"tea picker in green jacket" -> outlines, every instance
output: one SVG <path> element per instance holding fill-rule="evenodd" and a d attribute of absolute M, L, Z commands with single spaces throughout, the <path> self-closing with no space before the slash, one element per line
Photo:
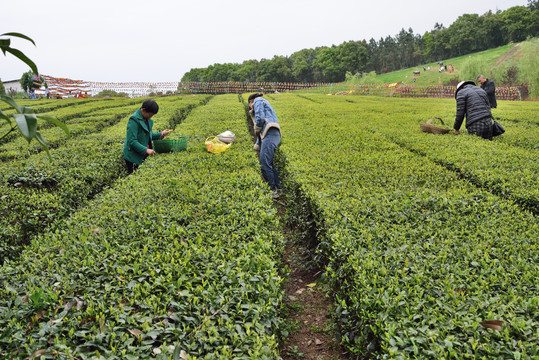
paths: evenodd
<path fill-rule="evenodd" d="M 129 175 L 138 168 L 147 157 L 155 154 L 152 144 L 152 140 L 158 140 L 164 138 L 171 130 L 164 130 L 158 133 L 152 132 L 153 122 L 151 117 L 158 113 L 159 107 L 157 103 L 153 100 L 145 100 L 140 108 L 129 118 L 127 126 L 126 137 L 123 148 L 123 152 Z"/>

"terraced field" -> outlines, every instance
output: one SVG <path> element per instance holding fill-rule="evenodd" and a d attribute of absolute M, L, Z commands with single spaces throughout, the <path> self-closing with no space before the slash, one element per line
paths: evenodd
<path fill-rule="evenodd" d="M 0 145 L 0 206 L 3 213 L 0 236 L 0 280 L 0 358 L 34 357 L 92 359 L 276 359 L 283 326 L 282 286 L 288 274 L 282 265 L 285 221 L 301 228 L 302 240 L 311 248 L 334 300 L 333 316 L 349 358 L 439 358 L 532 359 L 539 356 L 539 270 L 538 179 L 539 169 L 537 103 L 502 102 L 494 112 L 507 132 L 491 142 L 473 136 L 433 135 L 420 132 L 418 124 L 438 115 L 452 125 L 455 101 L 434 99 L 407 99 L 279 94 L 266 96 L 277 112 L 284 134 L 277 161 L 285 182 L 286 215 L 279 217 L 266 185 L 262 182 L 245 111 L 245 97 L 233 95 L 159 98 L 160 112 L 154 117 L 156 130 L 171 128 L 190 139 L 187 151 L 150 157 L 132 176 L 126 176 L 121 152 L 127 119 L 142 100 L 75 101 L 59 108 L 54 100 L 41 105 L 75 130 L 70 139 L 54 128 L 41 130 L 53 145 L 53 163 L 37 148 L 26 149 L 15 136 Z M 215 155 L 205 152 L 204 139 L 228 129 L 238 138 L 228 151 Z"/>

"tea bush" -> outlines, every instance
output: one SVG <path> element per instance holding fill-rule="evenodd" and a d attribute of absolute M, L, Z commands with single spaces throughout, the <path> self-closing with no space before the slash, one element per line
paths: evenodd
<path fill-rule="evenodd" d="M 279 263 L 283 242 L 267 186 L 261 182 L 259 170 L 246 129 L 244 111 L 236 96 L 217 97 L 205 106 L 196 108 L 175 131 L 190 138 L 188 151 L 152 156 L 132 175 L 116 182 L 112 188 L 100 194 L 85 207 L 75 212 L 60 226 L 41 235 L 23 252 L 19 260 L 0 267 L 0 276 L 6 285 L 0 289 L 0 357 L 24 358 L 36 354 L 60 357 L 123 359 L 155 358 L 224 359 L 273 359 L 277 357 L 275 331 L 280 322 L 277 314 L 281 298 Z M 202 141 L 206 136 L 217 134 L 225 130 L 233 130 L 238 139 L 225 153 L 214 155 L 205 151 Z M 163 107 L 163 117 L 171 116 Z"/>
<path fill-rule="evenodd" d="M 62 134 L 58 144 L 59 148 L 51 150 L 52 162 L 42 153 L 31 156 L 26 159 L 16 160 L 0 163 L 0 209 L 4 215 L 0 220 L 0 264 L 7 258 L 11 258 L 17 255 L 22 246 L 29 243 L 35 233 L 42 232 L 49 225 L 54 223 L 68 215 L 117 179 L 126 175 L 122 151 L 128 117 L 136 110 L 138 106 L 130 106 L 129 113 L 124 107 L 115 107 L 108 109 L 109 115 L 89 118 L 88 124 L 94 123 L 93 127 L 105 127 L 108 121 L 123 116 L 122 121 L 99 132 L 66 140 Z M 154 119 L 156 131 L 164 129 L 175 119 L 176 114 L 184 108 L 191 107 L 205 101 L 206 97 L 202 96 L 180 100 L 171 98 L 161 101 L 163 107 L 172 107 L 171 113 L 157 114 Z M 48 139 L 53 139 L 52 134 L 47 134 Z M 106 110 L 96 111 L 98 115 Z"/>
<path fill-rule="evenodd" d="M 123 106 L 120 104 L 112 104 L 109 99 L 105 100 L 85 99 L 70 99 L 68 100 L 54 100 L 40 101 L 30 100 L 22 101 L 20 105 L 29 106 L 35 111 L 49 113 L 46 115 L 52 115 L 51 112 L 60 117 L 59 120 L 63 122 L 66 120 L 100 109 L 105 109 L 108 107 Z M 19 137 L 21 134 L 14 132 L 5 136 L 1 136 L 9 131 L 10 125 L 6 122 L 2 122 L 0 125 L 0 137 L 1 135 L 0 144 L 3 144 Z M 39 131 L 45 129 L 52 127 L 50 123 L 42 120 L 38 120 Z M 10 108 L 4 113 L 7 115 L 11 115 L 16 111 Z M 134 104 L 133 99 L 130 99 L 127 103 Z M 6 103 L 2 102 L 5 106 L 8 107 Z"/>
<path fill-rule="evenodd" d="M 392 141 L 437 163 L 457 172 L 477 185 L 505 198 L 511 199 L 536 214 L 539 213 L 539 153 L 534 149 L 539 148 L 539 129 L 535 124 L 536 118 L 533 105 L 537 111 L 537 105 L 522 104 L 525 110 L 519 113 L 520 122 L 501 121 L 506 128 L 506 133 L 492 141 L 484 141 L 474 136 L 454 136 L 449 134 L 442 136 L 431 135 L 419 131 L 419 123 L 427 121 L 430 117 L 439 116 L 446 120 L 449 126 L 453 125 L 455 102 L 427 99 L 419 101 L 412 99 L 394 100 L 396 99 L 354 98 L 359 103 L 351 103 L 342 98 L 332 98 L 325 96 L 314 96 L 319 101 L 324 101 L 323 106 L 336 114 L 335 121 L 339 122 L 349 118 L 356 119 L 355 127 L 384 135 Z M 493 113 L 500 111 L 504 117 L 515 118 L 504 106 L 515 104 L 503 101 L 500 105 L 500 110 L 494 108 Z M 529 136 L 522 136 L 523 132 Z"/>
<path fill-rule="evenodd" d="M 318 235 L 317 255 L 326 268 L 325 276 L 335 291 L 336 319 L 340 324 L 342 341 L 352 354 L 377 358 L 409 359 L 414 358 L 536 358 L 539 354 L 539 299 L 537 286 L 539 255 L 537 244 L 539 229 L 536 216 L 514 203 L 511 199 L 537 199 L 537 155 L 526 149 L 510 146 L 500 141 L 488 142 L 473 136 L 437 136 L 421 133 L 419 123 L 437 114 L 449 112 L 455 103 L 418 100 L 382 100 L 374 98 L 309 96 L 320 104 L 291 95 L 270 95 L 270 101 L 278 114 L 284 134 L 280 161 L 287 185 L 292 187 L 293 206 L 288 216 L 292 219 L 311 219 L 314 234 Z M 504 321 L 497 331 L 483 327 L 481 323 L 490 320 Z M 496 197 L 491 190 L 494 185 L 511 190 Z M 504 151 L 508 153 L 501 164 L 493 164 Z M 449 159 L 458 165 L 459 171 L 448 166 Z M 522 202 L 529 208 L 534 203 Z"/>
<path fill-rule="evenodd" d="M 66 106 L 56 109 L 51 112 L 44 114 L 54 116 L 60 121 L 69 125 L 70 133 L 71 137 L 76 137 L 80 135 L 99 131 L 105 127 L 116 123 L 121 118 L 129 115 L 141 100 L 127 99 L 121 102 L 119 101 L 114 102 L 108 101 L 87 101 L 75 103 L 71 106 Z M 44 149 L 36 142 L 29 144 L 25 138 L 15 133 L 13 136 L 8 136 L 3 139 L 3 145 L 0 145 L 0 161 L 5 161 L 15 159 L 21 159 Z M 67 136 L 63 130 L 55 128 L 48 122 L 39 119 L 38 124 L 40 133 L 46 138 L 50 148 L 55 148 L 65 140 Z"/>

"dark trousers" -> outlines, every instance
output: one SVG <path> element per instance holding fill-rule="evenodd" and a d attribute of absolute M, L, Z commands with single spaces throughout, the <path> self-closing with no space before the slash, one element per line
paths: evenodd
<path fill-rule="evenodd" d="M 469 126 L 467 128 L 468 133 L 476 135 L 488 140 L 492 140 L 492 121 L 490 117 L 482 119 L 481 119 L 473 123 Z"/>
<path fill-rule="evenodd" d="M 132 172 L 138 169 L 139 165 L 128 161 L 129 160 L 125 160 L 127 168 L 128 175 L 134 173 Z"/>

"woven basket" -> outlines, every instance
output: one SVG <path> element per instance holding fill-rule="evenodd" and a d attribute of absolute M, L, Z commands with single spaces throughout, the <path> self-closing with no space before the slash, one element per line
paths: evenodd
<path fill-rule="evenodd" d="M 428 123 L 421 123 L 420 126 L 421 130 L 424 132 L 435 134 L 446 134 L 450 132 L 452 130 L 447 126 L 446 126 L 442 119 L 438 117 L 433 117 L 426 122 Z M 439 119 L 443 127 L 431 124 L 431 122 L 435 119 Z"/>
<path fill-rule="evenodd" d="M 182 137 L 178 139 L 156 140 L 153 142 L 154 150 L 159 153 L 176 152 L 186 150 L 188 142 L 188 137 Z"/>

